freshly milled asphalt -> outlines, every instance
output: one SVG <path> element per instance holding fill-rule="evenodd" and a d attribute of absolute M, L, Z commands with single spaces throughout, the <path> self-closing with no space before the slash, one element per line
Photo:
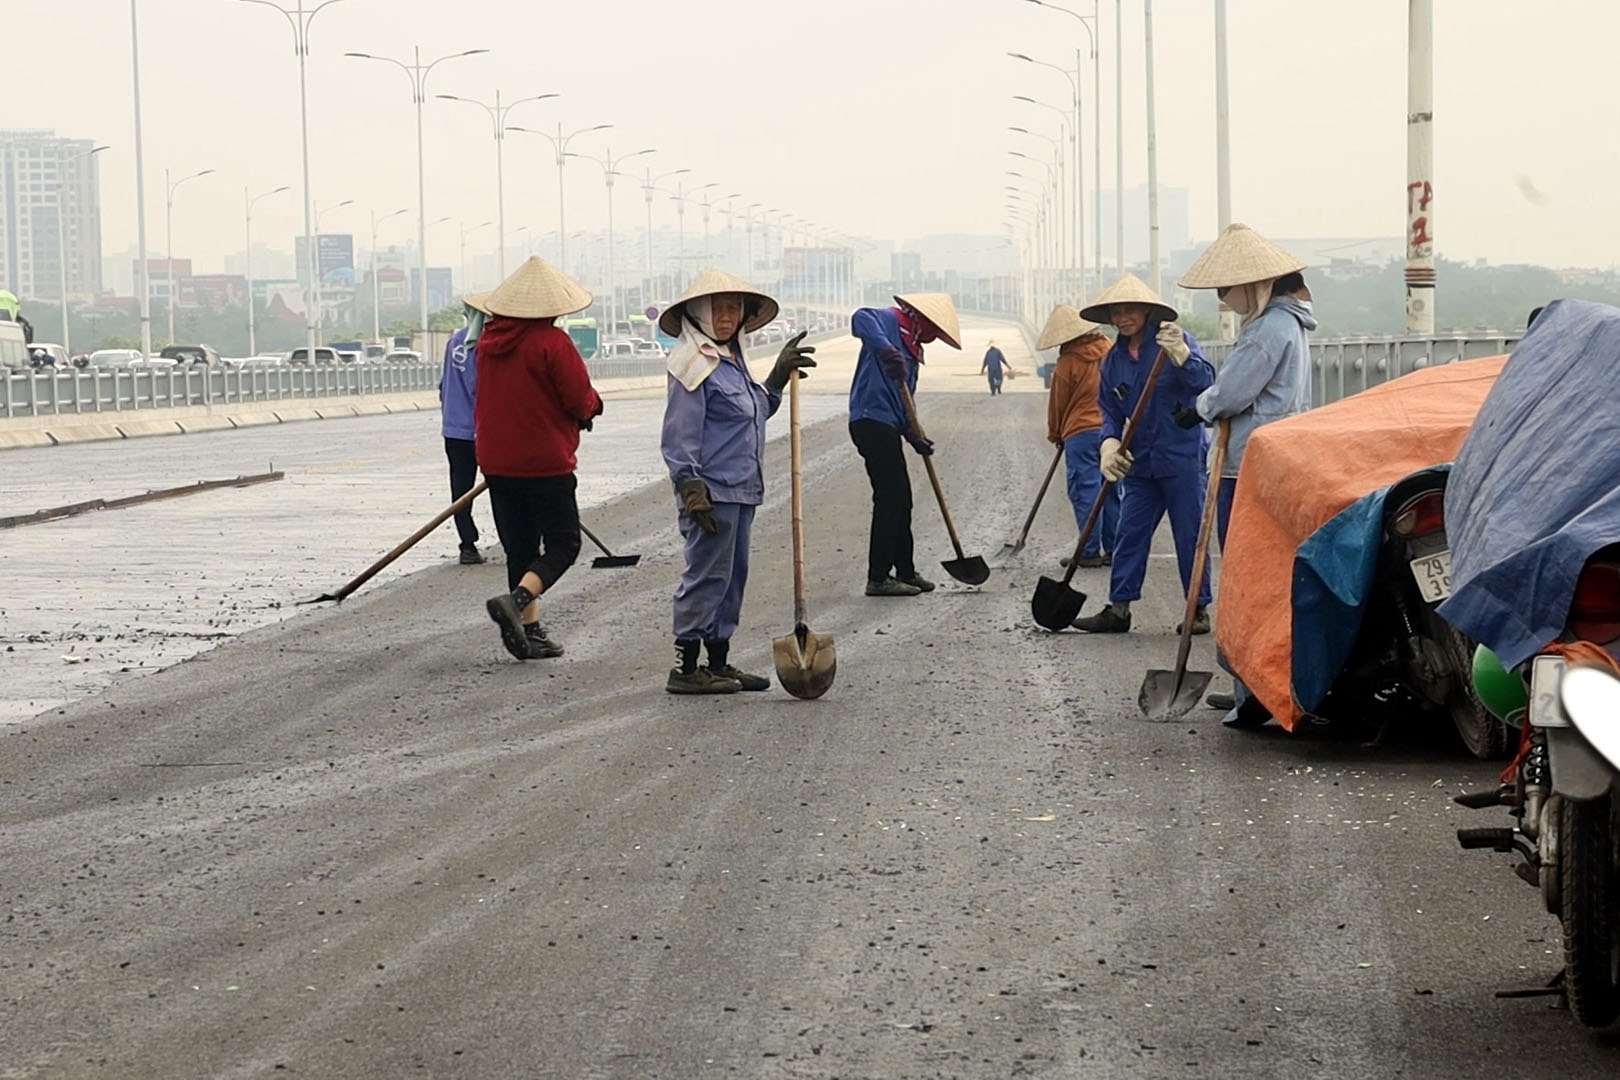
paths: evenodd
<path fill-rule="evenodd" d="M 860 596 L 869 491 L 840 419 L 806 432 L 810 626 L 837 638 L 837 685 L 817 703 L 771 692 L 702 700 L 667 696 L 669 597 L 681 565 L 667 485 L 654 483 L 591 512 L 598 534 L 645 559 L 634 571 L 573 570 L 543 602 L 543 619 L 569 651 L 560 661 L 510 661 L 482 609 L 502 571 L 439 564 L 232 639 L 181 664 L 0 730 L 1 1077 L 19 1077 L 1343 1077 L 1614 1076 L 1620 1047 L 1584 1033 L 1547 999 L 1496 1001 L 1494 991 L 1544 983 L 1560 966 L 1557 926 L 1502 856 L 1457 851 L 1453 828 L 1499 821 L 1448 802 L 1495 771 L 1429 736 L 1371 749 L 1280 732 L 1225 732 L 1210 710 L 1165 725 L 1143 721 L 1134 702 L 1144 669 L 1171 661 L 1180 602 L 1168 549 L 1155 558 L 1131 635 L 1100 639 L 1034 629 L 1028 596 L 1073 540 L 1073 518 L 1056 485 L 1025 553 L 976 591 L 946 581 L 935 595 L 900 602 Z M 989 556 L 1015 535 L 1049 457 L 1040 394 L 928 393 L 977 365 L 981 330 L 964 359 L 931 361 L 921 402 L 952 510 L 969 550 Z M 770 638 L 792 630 L 785 444 L 767 451 L 770 492 L 756 524 L 753 578 L 733 656 L 746 669 L 770 671 Z M 923 567 L 951 555 L 921 467 L 912 466 Z M 1076 583 L 1100 597 L 1107 572 L 1083 570 Z M 1193 666 L 1210 667 L 1210 639 L 1200 639 Z"/>

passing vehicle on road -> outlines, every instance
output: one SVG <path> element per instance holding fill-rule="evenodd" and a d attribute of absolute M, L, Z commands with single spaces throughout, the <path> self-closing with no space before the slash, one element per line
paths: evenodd
<path fill-rule="evenodd" d="M 175 360 L 179 364 L 211 366 L 219 366 L 222 362 L 221 356 L 213 347 L 203 344 L 194 345 L 172 344 L 163 347 L 158 354 L 160 358 Z"/>
<path fill-rule="evenodd" d="M 293 349 L 284 355 L 282 361 L 285 365 L 294 366 L 306 366 L 310 364 L 310 354 L 307 346 Z M 339 354 L 337 350 L 331 347 L 317 346 L 314 355 L 314 364 L 335 364 L 340 362 Z"/>
<path fill-rule="evenodd" d="M 664 346 L 654 341 L 639 341 L 634 342 L 633 356 L 637 359 L 659 360 L 665 358 L 668 354 Z"/>
<path fill-rule="evenodd" d="M 0 368 L 15 371 L 29 371 L 32 365 L 25 334 L 19 324 L 0 319 Z"/>
<path fill-rule="evenodd" d="M 422 354 L 410 349 L 395 348 L 390 350 L 380 358 L 382 362 L 391 363 L 420 363 L 423 359 Z"/>
<path fill-rule="evenodd" d="M 66 349 L 58 344 L 34 342 L 28 346 L 30 362 L 34 368 L 51 367 L 64 370 L 70 366 L 70 360 Z"/>
<path fill-rule="evenodd" d="M 129 361 L 129 366 L 133 368 L 173 368 L 182 366 L 182 361 L 176 357 L 164 355 L 160 352 L 158 355 L 148 356 L 137 356 Z"/>
<path fill-rule="evenodd" d="M 595 359 L 608 361 L 625 360 L 635 359 L 637 343 L 629 340 L 603 341 Z"/>
<path fill-rule="evenodd" d="M 125 368 L 142 359 L 142 354 L 138 349 L 118 348 L 95 350 L 88 357 L 87 366 L 99 368 Z"/>

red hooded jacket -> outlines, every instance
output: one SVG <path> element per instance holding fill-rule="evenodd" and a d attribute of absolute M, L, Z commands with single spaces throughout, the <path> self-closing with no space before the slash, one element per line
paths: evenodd
<path fill-rule="evenodd" d="M 542 320 L 492 317 L 476 343 L 479 375 L 475 404 L 475 438 L 477 462 L 486 476 L 545 477 L 574 473 L 582 423 L 602 413 L 603 401 L 591 385 L 586 367 L 570 337 L 562 330 Z"/>

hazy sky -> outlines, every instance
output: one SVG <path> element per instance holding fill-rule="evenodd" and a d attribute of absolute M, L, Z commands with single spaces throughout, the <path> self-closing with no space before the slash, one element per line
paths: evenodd
<path fill-rule="evenodd" d="M 406 75 L 389 65 L 342 57 L 350 49 L 407 58 L 416 44 L 426 57 L 482 46 L 492 54 L 446 62 L 432 73 L 426 116 L 429 215 L 473 224 L 495 217 L 494 149 L 488 117 L 472 105 L 430 99 L 437 92 L 491 99 L 557 91 L 563 97 L 514 109 L 509 122 L 551 129 L 614 123 L 614 130 L 577 139 L 578 151 L 655 149 L 655 170 L 692 169 L 689 179 L 843 230 L 896 238 L 941 232 L 1000 232 L 1008 148 L 1050 149 L 1005 130 L 1010 123 L 1057 133 L 1057 114 L 1010 100 L 1017 93 L 1069 104 L 1063 76 L 1006 58 L 1009 49 L 1068 66 L 1085 32 L 1072 18 L 1017 0 L 340 0 L 313 21 L 309 74 L 313 188 L 318 203 L 356 202 L 326 217 L 326 231 L 353 231 L 365 246 L 369 211 L 412 210 L 384 227 L 383 243 L 415 233 L 415 116 Z M 1610 0 L 1436 0 L 1435 234 L 1443 256 L 1607 266 L 1620 243 L 1620 141 L 1614 138 L 1613 46 L 1620 37 L 1620 4 Z M 1229 0 L 1234 217 L 1275 236 L 1395 236 L 1404 232 L 1406 20 L 1405 0 Z M 257 193 L 287 182 L 295 191 L 259 204 L 254 236 L 286 249 L 301 226 L 297 69 L 288 22 L 268 8 L 232 0 L 140 0 L 148 228 L 152 251 L 162 249 L 163 171 L 218 170 L 184 187 L 176 214 L 176 251 L 207 271 L 241 246 L 243 186 Z M 105 248 L 133 244 L 135 199 L 128 0 L 12 0 L 7 6 L 0 127 L 40 127 L 113 144 L 102 156 Z M 1192 232 L 1201 239 L 1215 233 L 1212 0 L 1157 0 L 1155 30 L 1161 184 L 1191 188 Z M 556 229 L 556 174 L 546 141 L 513 133 L 506 148 L 507 228 Z M 1123 0 L 1127 188 L 1146 181 L 1142 0 Z M 605 221 L 601 169 L 577 160 L 567 169 L 570 232 Z M 1113 184 L 1115 1 L 1101 0 L 1104 185 Z M 618 188 L 615 213 L 622 227 L 645 221 L 640 191 Z M 459 238 L 452 223 L 429 234 L 434 263 L 453 263 Z M 1084 66 L 1087 187 L 1090 183 L 1091 67 Z M 655 213 L 672 224 L 674 208 L 661 199 Z M 492 248 L 490 229 L 471 248 Z"/>

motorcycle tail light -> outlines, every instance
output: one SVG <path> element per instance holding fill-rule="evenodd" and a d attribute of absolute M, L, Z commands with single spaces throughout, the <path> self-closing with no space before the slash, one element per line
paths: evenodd
<path fill-rule="evenodd" d="M 1592 561 L 1586 565 L 1577 581 L 1567 628 L 1576 638 L 1604 645 L 1620 637 L 1620 564 Z"/>
<path fill-rule="evenodd" d="M 1444 491 L 1430 491 L 1415 496 L 1405 502 L 1397 511 L 1392 521 L 1391 528 L 1396 535 L 1408 538 L 1443 530 L 1444 524 Z"/>

